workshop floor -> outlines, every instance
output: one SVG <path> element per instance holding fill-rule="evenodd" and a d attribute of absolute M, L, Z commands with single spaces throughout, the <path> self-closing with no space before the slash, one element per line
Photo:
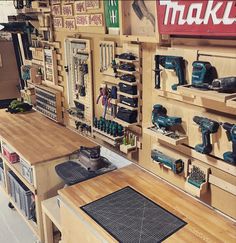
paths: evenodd
<path fill-rule="evenodd" d="M 0 227 L 1 231 L 0 238 L 0 243 L 34 243 L 37 239 L 29 228 L 18 213 L 14 210 L 11 210 L 8 206 L 8 201 L 6 195 L 0 189 Z"/>

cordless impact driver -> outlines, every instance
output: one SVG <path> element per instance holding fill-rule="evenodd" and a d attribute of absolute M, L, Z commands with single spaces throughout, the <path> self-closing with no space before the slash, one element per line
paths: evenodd
<path fill-rule="evenodd" d="M 167 116 L 167 112 L 166 108 L 159 104 L 157 104 L 153 106 L 152 117 L 152 121 L 153 125 L 154 125 L 158 128 L 162 130 L 168 129 L 173 126 L 178 125 L 182 123 L 182 119 L 179 117 L 173 117 Z"/>
<path fill-rule="evenodd" d="M 178 78 L 178 84 L 176 84 L 172 85 L 172 90 L 177 90 L 177 86 L 186 84 L 185 75 L 184 76 L 185 68 L 185 62 L 182 56 L 169 56 L 159 55 L 155 55 L 155 87 L 156 89 L 160 89 L 160 71 L 161 73 L 160 65 L 166 69 L 173 70 L 175 71 Z"/>
<path fill-rule="evenodd" d="M 195 146 L 195 150 L 203 154 L 207 154 L 211 153 L 212 149 L 212 145 L 210 141 L 210 134 L 215 133 L 217 132 L 220 124 L 217 122 L 204 117 L 194 116 L 193 121 L 197 124 L 198 124 L 201 130 L 203 143 Z"/>
<path fill-rule="evenodd" d="M 236 165 L 236 124 L 224 123 L 223 122 L 223 127 L 226 131 L 226 133 L 228 137 L 229 141 L 232 141 L 232 152 L 225 152 L 223 155 L 224 160 L 229 163 L 235 165 Z"/>

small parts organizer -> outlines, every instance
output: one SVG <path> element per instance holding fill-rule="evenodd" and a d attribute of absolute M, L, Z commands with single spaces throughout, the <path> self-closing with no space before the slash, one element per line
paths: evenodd
<path fill-rule="evenodd" d="M 58 83 L 57 63 L 56 56 L 56 51 L 51 49 L 44 49 L 43 55 L 44 69 L 44 76 L 45 81 L 51 82 L 52 84 L 57 85 Z"/>
<path fill-rule="evenodd" d="M 36 109 L 41 113 L 47 117 L 57 122 L 61 123 L 62 121 L 62 108 L 61 104 L 62 100 L 61 96 L 61 92 L 45 86 L 40 85 L 36 85 L 38 86 L 35 86 L 36 100 Z"/>

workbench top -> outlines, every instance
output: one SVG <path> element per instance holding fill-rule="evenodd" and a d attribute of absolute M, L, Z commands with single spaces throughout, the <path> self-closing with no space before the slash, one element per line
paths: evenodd
<path fill-rule="evenodd" d="M 187 225 L 165 240 L 165 242 L 189 242 L 191 238 L 192 242 L 236 242 L 236 228 L 234 223 L 230 220 L 224 217 L 182 192 L 176 189 L 154 176 L 133 164 L 97 177 L 60 190 L 59 194 L 64 202 L 81 216 L 87 220 L 97 231 L 107 239 L 111 238 L 113 237 L 94 221 L 84 212 L 79 208 L 82 206 L 116 191 L 127 186 L 130 186 L 178 217 L 187 222 Z"/>
<path fill-rule="evenodd" d="M 4 110 L 0 110 L 0 136 L 15 149 L 17 153 L 30 163 L 31 165 L 56 159 L 61 157 L 66 156 L 77 150 L 82 146 L 95 146 L 95 144 L 89 140 L 73 132 L 65 127 L 54 122 L 35 111 L 27 113 L 10 114 Z"/>

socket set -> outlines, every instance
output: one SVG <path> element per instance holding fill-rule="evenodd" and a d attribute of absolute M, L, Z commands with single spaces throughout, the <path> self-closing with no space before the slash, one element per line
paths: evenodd
<path fill-rule="evenodd" d="M 62 121 L 61 99 L 61 92 L 55 90 L 51 88 L 44 86 L 36 86 L 35 90 L 36 98 L 36 110 L 37 110 L 49 118 L 55 121 L 60 122 Z"/>

